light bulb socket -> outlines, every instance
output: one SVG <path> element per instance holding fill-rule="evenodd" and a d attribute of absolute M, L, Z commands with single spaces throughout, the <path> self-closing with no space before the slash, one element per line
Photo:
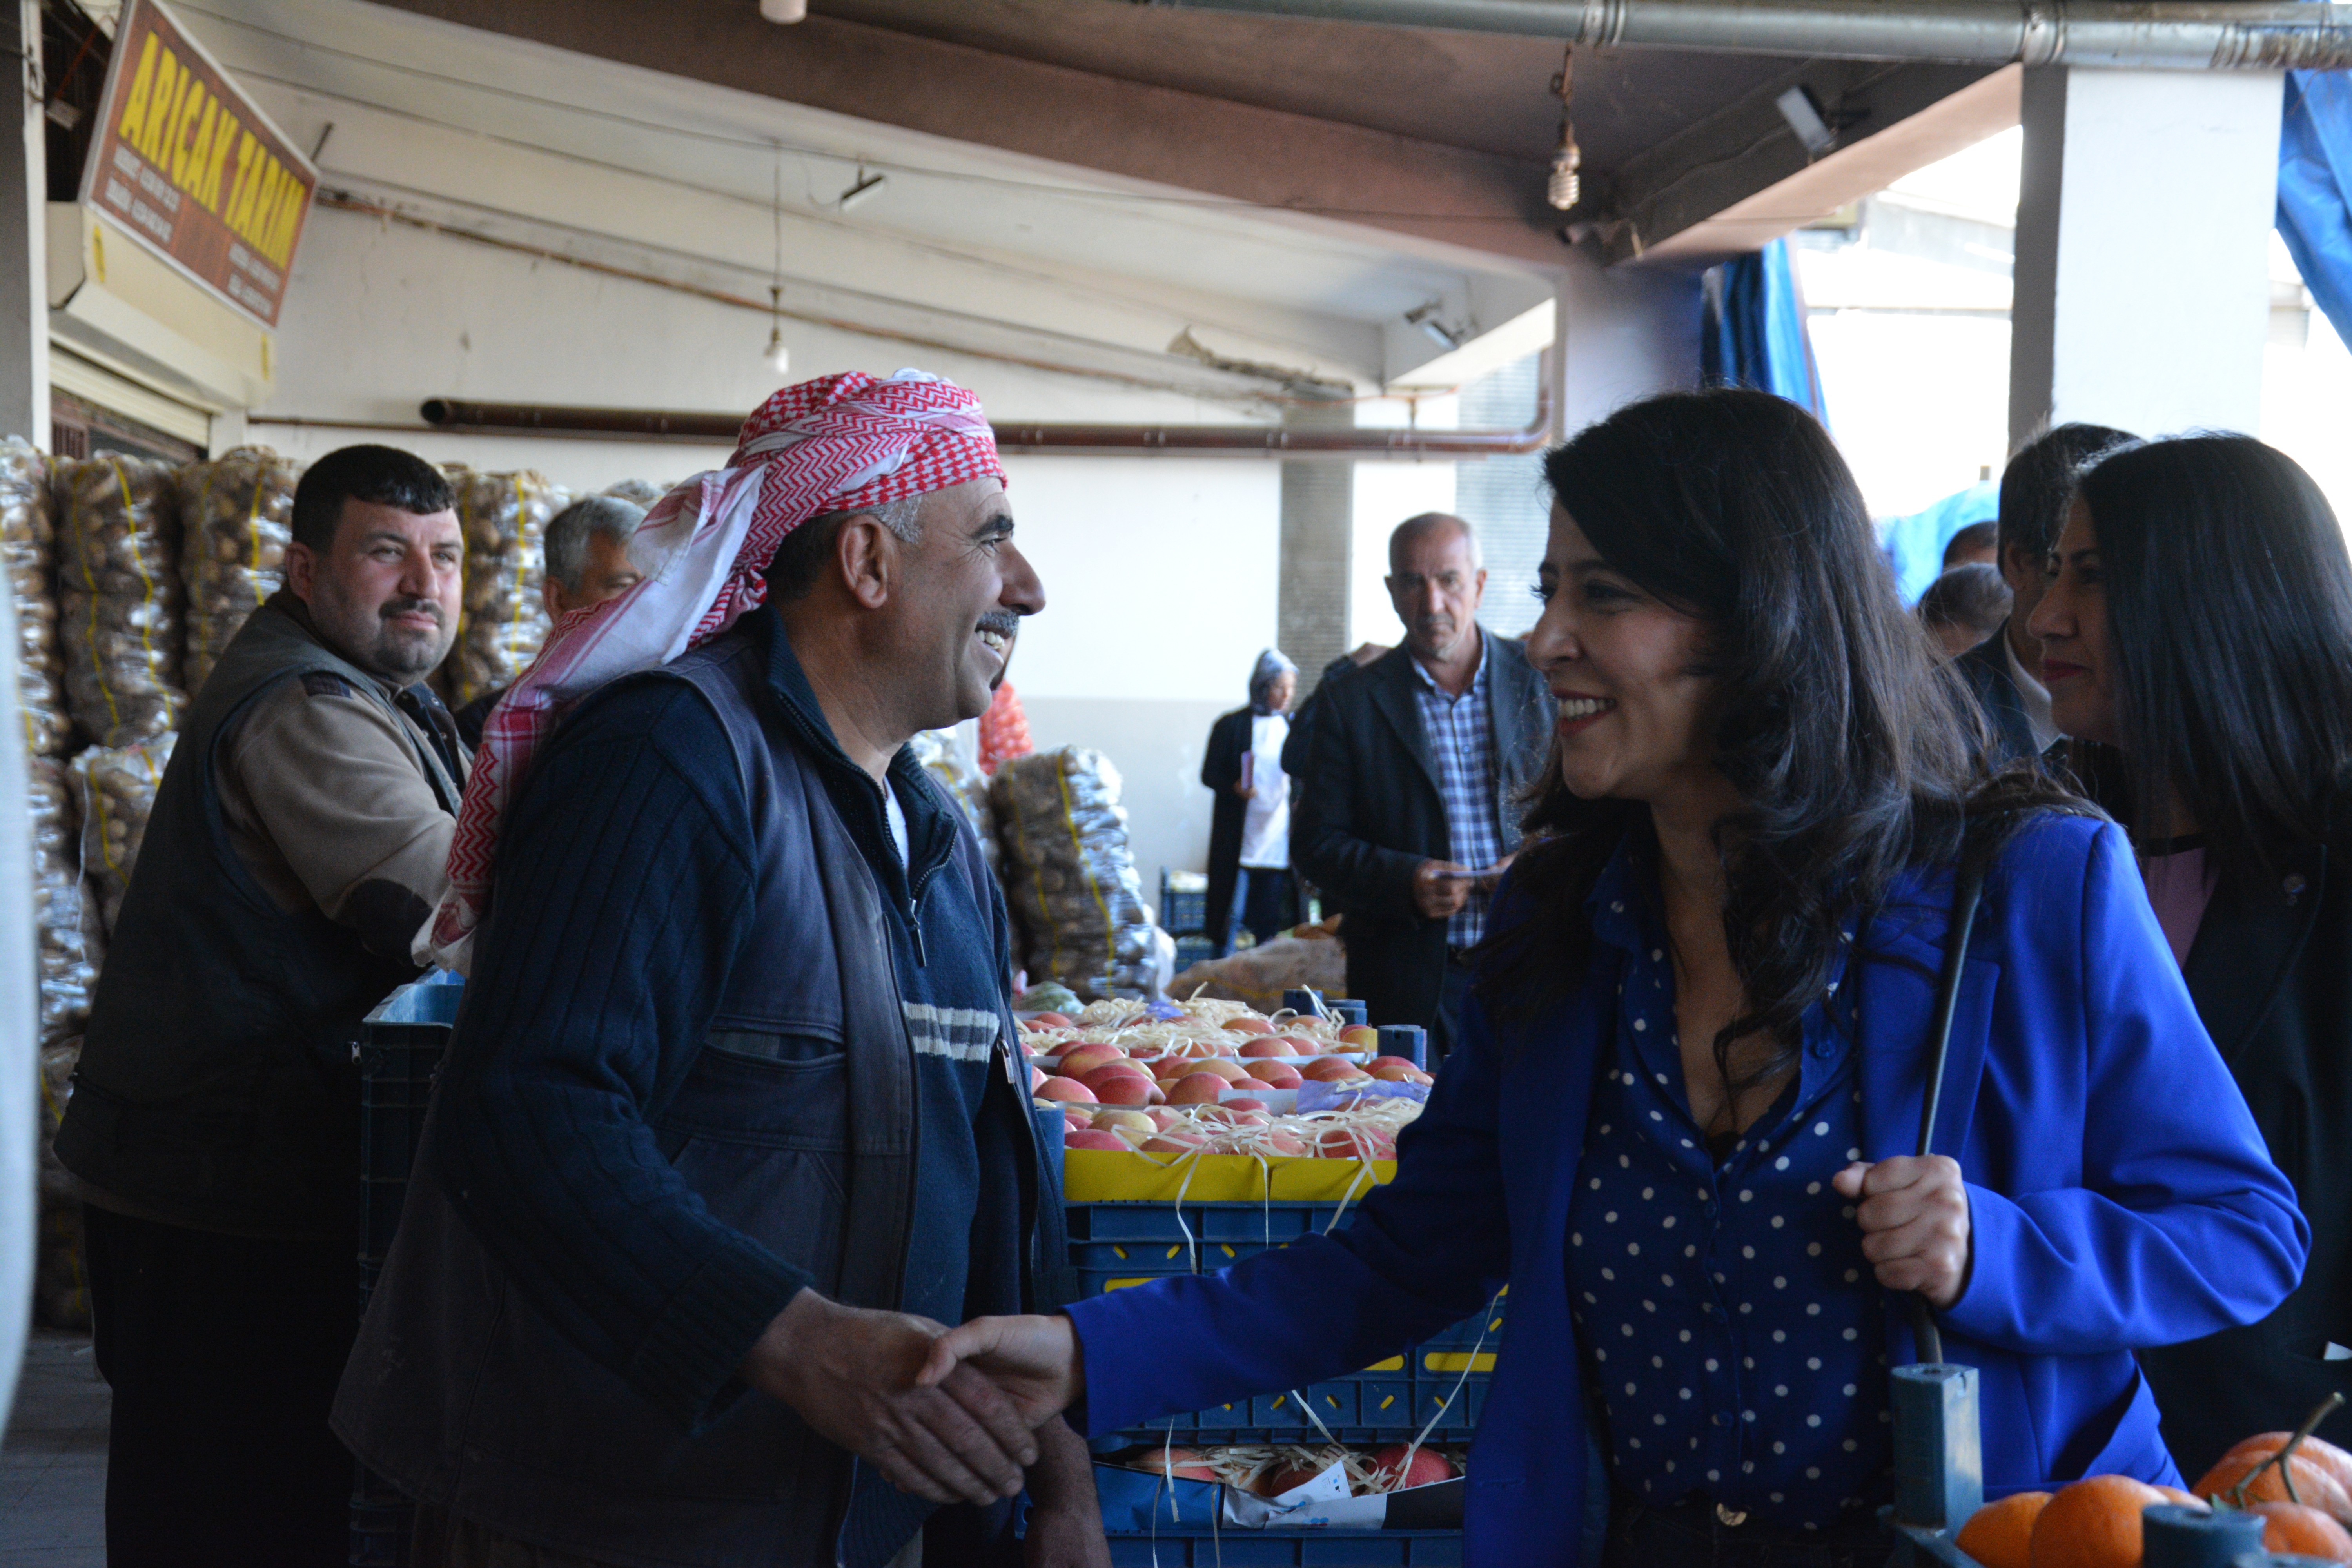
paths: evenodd
<path fill-rule="evenodd" d="M 1548 202 L 1556 210 L 1566 211 L 1577 205 L 1580 198 L 1580 151 L 1571 138 L 1555 154 L 1550 163 L 1547 185 Z"/>

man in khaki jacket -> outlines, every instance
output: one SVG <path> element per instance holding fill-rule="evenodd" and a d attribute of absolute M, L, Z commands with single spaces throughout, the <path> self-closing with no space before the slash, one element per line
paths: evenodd
<path fill-rule="evenodd" d="M 421 458 L 386 447 L 352 447 L 322 457 L 299 481 L 285 586 L 249 618 L 198 694 L 158 795 L 100 984 L 57 1154 L 83 1185 L 98 1365 L 114 1390 L 107 1497 L 110 1568 L 321 1568 L 346 1559 L 352 1460 L 327 1426 L 327 1413 L 356 1327 L 357 1036 L 363 1015 L 416 972 L 408 945 L 439 898 L 467 759 L 446 710 L 421 681 L 449 652 L 459 613 L 463 541 L 447 481 Z"/>

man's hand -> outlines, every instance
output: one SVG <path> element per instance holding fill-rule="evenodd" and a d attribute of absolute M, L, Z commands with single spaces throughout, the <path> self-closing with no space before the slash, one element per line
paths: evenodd
<path fill-rule="evenodd" d="M 823 1437 L 867 1459 L 895 1488 L 935 1503 L 968 1502 L 984 1506 L 1022 1490 L 1023 1470 L 1038 1458 L 1033 1426 L 981 1372 L 961 1366 L 919 1383 L 942 1326 L 912 1315 L 848 1307 L 803 1289 L 772 1323 L 741 1365 L 747 1382 L 787 1404 Z"/>
<path fill-rule="evenodd" d="M 1950 1308 L 1959 1298 L 1969 1279 L 1972 1247 L 1969 1207 L 1959 1164 L 1946 1156 L 1892 1158 L 1874 1164 L 1854 1163 L 1839 1172 L 1831 1183 L 1837 1192 L 1858 1202 L 1855 1218 L 1864 1234 L 1863 1249 L 1880 1284 L 1888 1289 L 1917 1291 L 1939 1310 Z"/>
<path fill-rule="evenodd" d="M 1426 858 L 1416 867 L 1412 878 L 1412 892 L 1416 907 L 1424 918 L 1433 920 L 1448 919 L 1465 905 L 1473 885 L 1470 868 L 1450 862 Z"/>
<path fill-rule="evenodd" d="M 1041 1426 L 1076 1401 L 1084 1392 L 1083 1352 L 1066 1315 L 981 1317 L 946 1333 L 935 1342 L 916 1381 L 924 1386 L 940 1384 L 958 1372 L 983 1375 L 1007 1396 L 1032 1426 Z"/>
<path fill-rule="evenodd" d="M 1497 888 L 1516 858 L 1516 851 L 1503 857 L 1487 868 L 1486 873 L 1477 879 L 1477 885 L 1481 889 L 1491 893 Z"/>
<path fill-rule="evenodd" d="M 1091 1458 L 1084 1442 L 1058 1417 L 1039 1427 L 1040 1459 L 1029 1469 L 1028 1489 L 1034 1505 L 1028 1521 L 1024 1552 L 1025 1568 L 1109 1568 L 1110 1561 L 1099 1502 L 1093 1482 Z"/>

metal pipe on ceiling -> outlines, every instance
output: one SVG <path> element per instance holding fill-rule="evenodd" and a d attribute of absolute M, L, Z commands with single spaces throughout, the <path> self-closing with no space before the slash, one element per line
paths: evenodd
<path fill-rule="evenodd" d="M 2352 5 L 2266 0 L 2158 0 L 2142 5 L 2102 0 L 1146 0 L 1146 4 L 1370 24 L 1538 37 L 1591 46 L 1722 51 L 1805 58 L 2182 69 L 2352 68 Z"/>
<path fill-rule="evenodd" d="M 1310 429 L 1272 425 L 1150 425 L 1002 422 L 993 426 L 999 448 L 1007 454 L 1049 456 L 1237 456 L 1284 459 L 1416 460 L 1473 459 L 1539 451 L 1550 437 L 1550 390 L 1539 380 L 1537 409 L 1531 424 L 1519 430 L 1430 430 L 1364 427 Z M 664 410 L 491 403 L 449 398 L 425 400 L 419 411 L 429 426 L 452 433 L 535 433 L 551 436 L 734 445 L 742 423 L 741 416 Z"/>

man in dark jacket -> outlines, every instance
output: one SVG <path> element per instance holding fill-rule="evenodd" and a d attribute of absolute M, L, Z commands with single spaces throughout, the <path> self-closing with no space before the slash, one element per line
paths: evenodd
<path fill-rule="evenodd" d="M 328 1409 L 356 1326 L 357 1033 L 365 1012 L 416 973 L 409 942 L 439 896 L 467 762 L 447 713 L 422 682 L 452 646 L 460 604 L 463 539 L 444 477 L 408 452 L 357 446 L 320 458 L 297 486 L 286 585 L 247 620 L 199 692 L 161 784 L 104 969 L 56 1153 L 83 1187 L 98 1366 L 113 1388 L 106 1505 L 111 1568 L 318 1568 L 347 1555 L 352 1458 L 328 1428 Z"/>
<path fill-rule="evenodd" d="M 1440 1050 L 1450 1045 L 1468 976 L 1466 952 L 1482 937 L 1490 891 L 1520 843 L 1518 797 L 1540 767 L 1551 722 L 1549 692 L 1518 643 L 1486 633 L 1475 620 L 1486 580 L 1475 533 L 1462 519 L 1433 512 L 1406 521 L 1391 538 L 1389 591 L 1406 634 L 1403 646 L 1322 686 L 1293 823 L 1293 858 L 1301 873 L 1340 902 L 1350 992 L 1365 1002 L 1371 1022 L 1429 1026 Z"/>
<path fill-rule="evenodd" d="M 2046 756 L 2063 740 L 2050 718 L 2050 694 L 2041 680 L 2040 644 L 2025 629 L 2045 589 L 2045 561 L 2058 535 L 2076 473 L 2097 456 L 2137 438 L 2120 430 L 2074 422 L 2049 430 L 2021 448 L 2004 469 L 1999 494 L 1997 564 L 2013 599 L 2002 628 L 1956 659 L 1953 666 L 1969 681 L 1994 732 L 1996 755 L 2001 761 Z"/>
<path fill-rule="evenodd" d="M 961 389 L 903 375 L 886 383 L 853 374 L 783 389 L 745 426 L 743 447 L 685 522 L 699 534 L 747 515 L 750 531 L 719 591 L 763 565 L 768 599 L 674 662 L 623 675 L 588 694 L 531 756 L 488 751 L 525 780 L 497 831 L 496 872 L 402 1220 L 336 1406 L 336 1426 L 369 1464 L 420 1500 L 419 1556 L 437 1568 L 599 1564 L 722 1568 L 887 1564 L 926 1546 L 933 1563 L 993 1563 L 1027 1466 L 1032 1564 L 1107 1563 L 1085 1446 L 1057 1420 L 1037 1432 L 977 1373 L 934 1388 L 911 1384 L 941 1325 L 1012 1302 L 1055 1302 L 1059 1164 L 1039 1142 L 1009 1000 L 1009 922 L 973 832 L 905 744 L 914 733 L 982 713 L 1019 618 L 1043 608 L 1043 589 L 1017 548 L 985 419 Z M 597 624 L 604 639 L 629 638 L 662 602 L 649 592 Z M 700 624 L 707 597 L 688 594 L 647 645 Z"/>

